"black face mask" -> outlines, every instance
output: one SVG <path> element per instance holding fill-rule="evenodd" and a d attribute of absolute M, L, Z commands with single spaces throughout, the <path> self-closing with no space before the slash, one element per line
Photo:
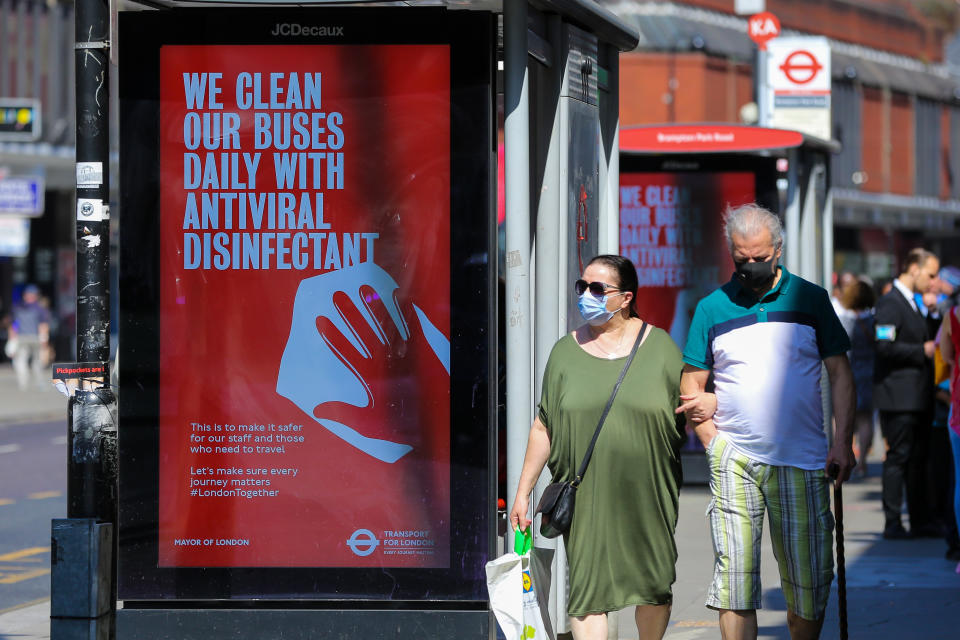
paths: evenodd
<path fill-rule="evenodd" d="M 745 262 L 736 264 L 736 274 L 742 285 L 752 290 L 760 290 L 768 286 L 775 276 L 776 268 L 773 255 L 771 258 L 763 262 Z"/>

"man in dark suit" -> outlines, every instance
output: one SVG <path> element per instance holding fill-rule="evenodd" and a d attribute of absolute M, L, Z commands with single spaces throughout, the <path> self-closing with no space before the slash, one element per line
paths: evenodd
<path fill-rule="evenodd" d="M 931 426 L 933 395 L 933 360 L 935 345 L 926 322 L 914 299 L 914 294 L 928 292 L 938 276 L 939 262 L 935 255 L 923 249 L 914 249 L 908 254 L 901 274 L 894 281 L 891 291 L 879 299 L 876 306 L 876 346 L 874 403 L 880 414 L 882 432 L 888 447 L 883 467 L 882 498 L 885 519 L 884 538 L 901 539 L 916 535 L 933 535 L 933 527 L 922 491 L 923 462 L 916 453 L 926 451 L 922 443 L 928 439 Z M 900 515 L 905 484 L 911 529 L 910 534 L 902 526 Z"/>

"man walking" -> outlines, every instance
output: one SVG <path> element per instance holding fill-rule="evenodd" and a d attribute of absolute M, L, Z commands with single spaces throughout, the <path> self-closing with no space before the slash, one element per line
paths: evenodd
<path fill-rule="evenodd" d="M 907 255 L 902 272 L 894 281 L 891 291 L 879 299 L 876 305 L 876 345 L 874 403 L 880 413 L 881 429 L 888 446 L 883 466 L 882 485 L 882 499 L 885 522 L 883 537 L 889 539 L 902 539 L 912 536 L 938 536 L 943 534 L 932 522 L 923 489 L 924 467 L 932 420 L 933 388 L 933 356 L 936 348 L 928 324 L 916 302 L 915 294 L 927 294 L 938 277 L 939 261 L 931 252 L 917 248 Z M 907 532 L 901 522 L 901 508 L 905 484 L 911 531 Z"/>
<path fill-rule="evenodd" d="M 20 389 L 27 389 L 32 375 L 35 386 L 44 387 L 44 368 L 45 364 L 44 353 L 49 340 L 50 315 L 47 309 L 40 304 L 38 287 L 28 284 L 23 290 L 21 303 L 13 308 L 13 322 L 10 332 L 10 339 L 15 340 L 17 346 L 13 358 L 13 365 L 16 372 Z"/>
<path fill-rule="evenodd" d="M 715 556 L 714 574 L 706 605 L 717 610 L 724 640 L 757 638 L 756 609 L 761 606 L 760 545 L 764 511 L 768 513 L 770 532 L 788 610 L 787 620 L 792 640 L 819 638 L 833 574 L 832 529 L 827 470 L 835 465 L 838 484 L 847 479 L 855 464 L 851 443 L 855 399 L 852 374 L 845 354 L 851 345 L 825 290 L 794 275 L 778 264 L 782 251 L 782 227 L 776 215 L 753 203 L 728 211 L 724 231 L 737 270 L 731 281 L 701 300 L 695 312 L 683 357 L 686 364 L 681 384 L 684 411 L 707 451 L 712 498 L 708 512 Z M 821 398 L 821 363 L 827 366 L 837 427 L 835 442 L 828 452 Z M 715 398 L 704 392 L 711 372 L 714 378 Z"/>

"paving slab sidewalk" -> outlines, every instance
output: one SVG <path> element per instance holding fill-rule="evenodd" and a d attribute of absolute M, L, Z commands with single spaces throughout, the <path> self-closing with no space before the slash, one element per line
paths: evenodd
<path fill-rule="evenodd" d="M 849 637 L 879 640 L 943 640 L 960 638 L 960 574 L 956 573 L 957 563 L 945 559 L 946 543 L 941 539 L 926 538 L 894 541 L 882 539 L 881 463 L 876 461 L 870 465 L 871 475 L 866 479 L 845 484 L 843 491 Z M 670 640 L 697 640 L 720 637 L 716 612 L 703 606 L 712 573 L 713 555 L 705 512 L 709 498 L 707 487 L 687 487 L 682 492 L 677 538 L 679 557 L 671 622 L 665 637 Z M 786 606 L 769 536 L 765 530 L 762 545 L 763 609 L 758 611 L 759 639 L 786 639 L 790 638 L 786 625 Z M 833 585 L 821 639 L 832 640 L 840 638 L 836 579 Z M 636 639 L 637 635 L 632 610 L 618 613 L 617 639 Z"/>
<path fill-rule="evenodd" d="M 880 453 L 874 453 L 868 479 L 844 484 L 846 557 L 850 638 L 947 640 L 960 637 L 960 574 L 955 573 L 956 563 L 944 560 L 945 542 L 938 539 L 887 541 L 880 536 L 883 519 L 880 504 Z M 667 640 L 697 640 L 720 637 L 716 614 L 703 605 L 712 570 L 712 551 L 705 512 L 709 496 L 706 487 L 685 487 L 681 493 L 677 541 L 679 552 L 672 618 L 666 636 Z M 66 398 L 53 390 L 19 391 L 10 365 L 0 365 L 0 424 L 66 418 Z M 761 640 L 788 639 L 785 604 L 769 539 L 765 531 L 762 548 L 763 609 L 758 612 Z M 49 636 L 49 600 L 0 614 L 0 640 L 46 640 Z M 615 638 L 630 640 L 638 638 L 631 610 L 614 614 Z M 835 581 L 822 637 L 826 640 L 839 639 L 836 585 Z"/>
<path fill-rule="evenodd" d="M 48 640 L 50 636 L 50 623 L 49 619 L 50 607 L 50 602 L 48 598 L 40 602 L 30 604 L 17 609 L 0 614 L 0 640 Z"/>
<path fill-rule="evenodd" d="M 24 390 L 19 388 L 12 366 L 8 363 L 0 364 L 0 424 L 47 421 L 56 420 L 62 418 L 65 422 L 67 413 L 67 398 L 55 389 L 51 383 L 43 387 L 33 386 Z"/>

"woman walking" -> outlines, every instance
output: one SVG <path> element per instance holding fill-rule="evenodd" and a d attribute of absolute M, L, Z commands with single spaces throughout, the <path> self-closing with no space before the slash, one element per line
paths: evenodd
<path fill-rule="evenodd" d="M 538 415 L 532 425 L 516 498 L 510 515 L 512 526 L 524 529 L 531 524 L 528 516 L 529 495 L 546 463 L 556 481 L 572 480 L 593 436 L 597 423 L 636 339 L 641 338 L 638 350 L 602 427 L 589 466 L 578 490 L 572 525 L 564 537 L 570 572 L 568 611 L 575 640 L 605 640 L 607 636 L 607 613 L 633 605 L 640 639 L 662 638 L 669 620 L 677 552 L 674 536 L 678 512 L 678 495 L 681 476 L 679 450 L 686 437 L 676 421 L 682 363 L 680 352 L 667 333 L 642 321 L 635 307 L 637 276 L 633 264 L 623 256 L 603 255 L 593 258 L 573 288 L 586 323 L 556 342 L 546 366 Z"/>

